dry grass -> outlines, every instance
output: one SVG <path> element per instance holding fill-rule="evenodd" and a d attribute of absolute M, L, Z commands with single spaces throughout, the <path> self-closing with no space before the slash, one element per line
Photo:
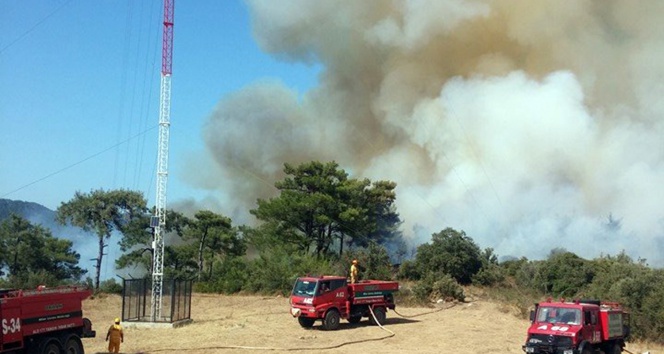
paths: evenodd
<path fill-rule="evenodd" d="M 521 345 L 525 338 L 528 321 L 516 317 L 510 307 L 482 299 L 469 303 L 464 303 L 435 312 L 431 308 L 417 307 L 397 307 L 397 311 L 406 317 L 401 317 L 390 310 L 385 328 L 393 332 L 394 336 L 376 326 L 371 326 L 365 321 L 357 325 L 351 325 L 344 321 L 338 331 L 320 331 L 318 324 L 312 329 L 304 329 L 288 314 L 288 299 L 281 297 L 233 296 L 194 294 L 192 301 L 192 324 L 174 329 L 125 328 L 125 343 L 121 346 L 122 353 L 184 353 L 191 354 L 232 353 L 266 351 L 281 353 L 296 351 L 300 353 L 346 353 L 350 351 L 357 353 L 515 353 L 522 353 Z M 87 353 L 97 353 L 106 351 L 105 333 L 113 318 L 121 316 L 121 297 L 112 295 L 85 300 L 84 305 L 85 316 L 90 318 L 98 333 L 97 338 L 83 339 Z M 640 343 L 631 343 L 627 348 L 635 354 L 648 350 L 652 353 L 664 353 L 664 347 Z M 263 348 L 252 350 L 238 348 L 241 346 Z"/>

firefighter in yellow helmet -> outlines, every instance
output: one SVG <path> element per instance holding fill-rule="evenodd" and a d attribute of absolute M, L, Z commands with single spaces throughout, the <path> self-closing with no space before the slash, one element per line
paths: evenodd
<path fill-rule="evenodd" d="M 350 269 L 350 281 L 351 283 L 355 283 L 358 279 L 358 261 L 354 259 L 352 262 Z"/>
<path fill-rule="evenodd" d="M 114 318 L 114 324 L 109 327 L 106 338 L 106 341 L 109 341 L 108 351 L 112 353 L 118 353 L 120 349 L 120 343 L 122 343 L 124 339 L 123 334 L 123 330 L 120 324 L 120 318 Z"/>

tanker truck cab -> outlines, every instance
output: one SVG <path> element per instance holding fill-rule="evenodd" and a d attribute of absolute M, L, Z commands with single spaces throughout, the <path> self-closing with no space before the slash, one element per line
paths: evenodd
<path fill-rule="evenodd" d="M 596 353 L 599 349 L 608 354 L 620 354 L 624 346 L 625 334 L 622 318 L 626 314 L 618 307 L 613 307 L 602 304 L 596 300 L 586 300 L 570 302 L 553 302 L 549 300 L 535 305 L 535 310 L 531 311 L 531 323 L 523 350 L 528 353 L 577 354 L 587 354 Z"/>
<path fill-rule="evenodd" d="M 346 278 L 341 278 L 325 276 L 320 278 L 298 278 L 292 291 L 291 298 L 291 304 L 306 305 L 309 307 L 315 307 L 322 304 L 333 302 L 338 299 L 345 299 L 347 295 L 347 283 Z"/>
<path fill-rule="evenodd" d="M 346 313 L 348 293 L 348 286 L 346 277 L 328 276 L 323 276 L 318 278 L 312 277 L 306 277 L 298 278 L 292 291 L 290 300 L 291 306 L 291 314 L 299 319 L 298 321 L 302 327 L 311 327 L 317 319 L 323 318 L 325 326 L 325 318 L 335 315 L 327 315 L 328 312 L 333 311 L 338 315 L 336 319 L 330 318 L 331 322 L 329 325 L 334 326 L 338 325 L 340 314 Z"/>
<path fill-rule="evenodd" d="M 366 280 L 353 284 L 349 284 L 346 277 L 338 276 L 330 276 L 312 277 L 308 276 L 297 279 L 290 296 L 291 315 L 297 318 L 300 325 L 305 328 L 312 327 L 317 320 L 322 320 L 323 329 L 332 330 L 339 328 L 340 319 L 345 319 L 351 323 L 358 323 L 363 318 L 369 318 L 372 323 L 382 324 L 385 320 L 387 310 L 395 308 L 393 292 L 397 291 L 399 287 L 398 283 L 393 281 L 371 280 Z"/>

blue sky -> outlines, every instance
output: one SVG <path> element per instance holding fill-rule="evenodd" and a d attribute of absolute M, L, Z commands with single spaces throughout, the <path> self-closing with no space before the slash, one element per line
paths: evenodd
<path fill-rule="evenodd" d="M 0 1 L 0 175 L 0 197 L 40 203 L 52 209 L 73 197 L 76 191 L 88 192 L 94 189 L 127 188 L 144 192 L 150 204 L 154 204 L 161 51 L 163 4 L 159 1 L 129 1 L 95 2 L 71 0 L 67 1 Z M 188 153 L 203 148 L 201 133 L 204 121 L 222 97 L 258 80 L 274 77 L 295 90 L 306 90 L 316 83 L 318 69 L 314 66 L 276 60 L 259 49 L 253 37 L 247 6 L 239 0 L 219 1 L 176 2 L 175 7 L 169 171 L 168 200 L 197 196 L 197 189 L 178 179 L 177 170 L 182 168 Z"/>

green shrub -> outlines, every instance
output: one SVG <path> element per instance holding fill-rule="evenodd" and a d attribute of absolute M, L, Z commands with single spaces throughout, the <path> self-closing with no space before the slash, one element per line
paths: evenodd
<path fill-rule="evenodd" d="M 249 277 L 249 266 L 247 261 L 240 257 L 229 257 L 220 262 L 215 263 L 213 270 L 213 274 L 212 278 L 203 284 L 198 286 L 199 291 L 206 292 L 224 293 L 229 294 L 238 292 L 242 290 Z"/>
<path fill-rule="evenodd" d="M 444 275 L 433 283 L 433 295 L 440 299 L 447 299 L 451 298 L 455 300 L 461 301 L 465 301 L 465 296 L 462 288 L 452 277 L 448 275 Z"/>
<path fill-rule="evenodd" d="M 440 299 L 449 300 L 451 299 L 461 301 L 465 300 L 463 289 L 450 275 L 444 274 L 439 274 L 438 276 L 430 275 L 416 283 L 416 284 L 413 288 L 413 292 L 416 298 L 421 301 L 436 301 Z"/>
<path fill-rule="evenodd" d="M 431 301 L 430 296 L 433 290 L 433 280 L 429 278 L 430 279 L 423 279 L 417 282 L 413 287 L 412 291 L 416 299 L 421 302 L 427 302 Z"/>
<path fill-rule="evenodd" d="M 111 278 L 100 282 L 100 286 L 99 291 L 110 294 L 122 294 L 123 290 L 123 285 L 119 283 L 116 282 L 114 278 Z"/>
<path fill-rule="evenodd" d="M 407 260 L 400 264 L 399 270 L 397 274 L 397 279 L 401 279 L 416 280 L 420 279 L 420 275 L 418 271 L 415 263 L 411 260 Z"/>
<path fill-rule="evenodd" d="M 447 228 L 437 233 L 433 234 L 431 243 L 422 244 L 417 248 L 417 252 L 415 260 L 415 267 L 421 280 L 426 277 L 428 272 L 440 272 L 448 274 L 461 284 L 470 284 L 472 276 L 478 272 L 482 267 L 483 255 L 479 248 L 471 238 L 467 236 L 463 231 L 459 232 L 451 228 Z"/>
<path fill-rule="evenodd" d="M 310 254 L 293 253 L 282 249 L 277 248 L 263 252 L 260 257 L 252 261 L 249 268 L 249 276 L 243 289 L 250 292 L 265 293 L 271 294 L 276 293 L 286 294 L 290 292 L 296 279 L 301 276 L 310 275 L 317 275 L 334 274 L 332 265 L 327 260 L 319 258 Z"/>
<path fill-rule="evenodd" d="M 472 280 L 473 284 L 485 286 L 492 286 L 500 283 L 505 280 L 505 276 L 501 268 L 495 265 L 491 265 L 487 267 L 480 269 L 479 272 L 472 276 Z"/>

